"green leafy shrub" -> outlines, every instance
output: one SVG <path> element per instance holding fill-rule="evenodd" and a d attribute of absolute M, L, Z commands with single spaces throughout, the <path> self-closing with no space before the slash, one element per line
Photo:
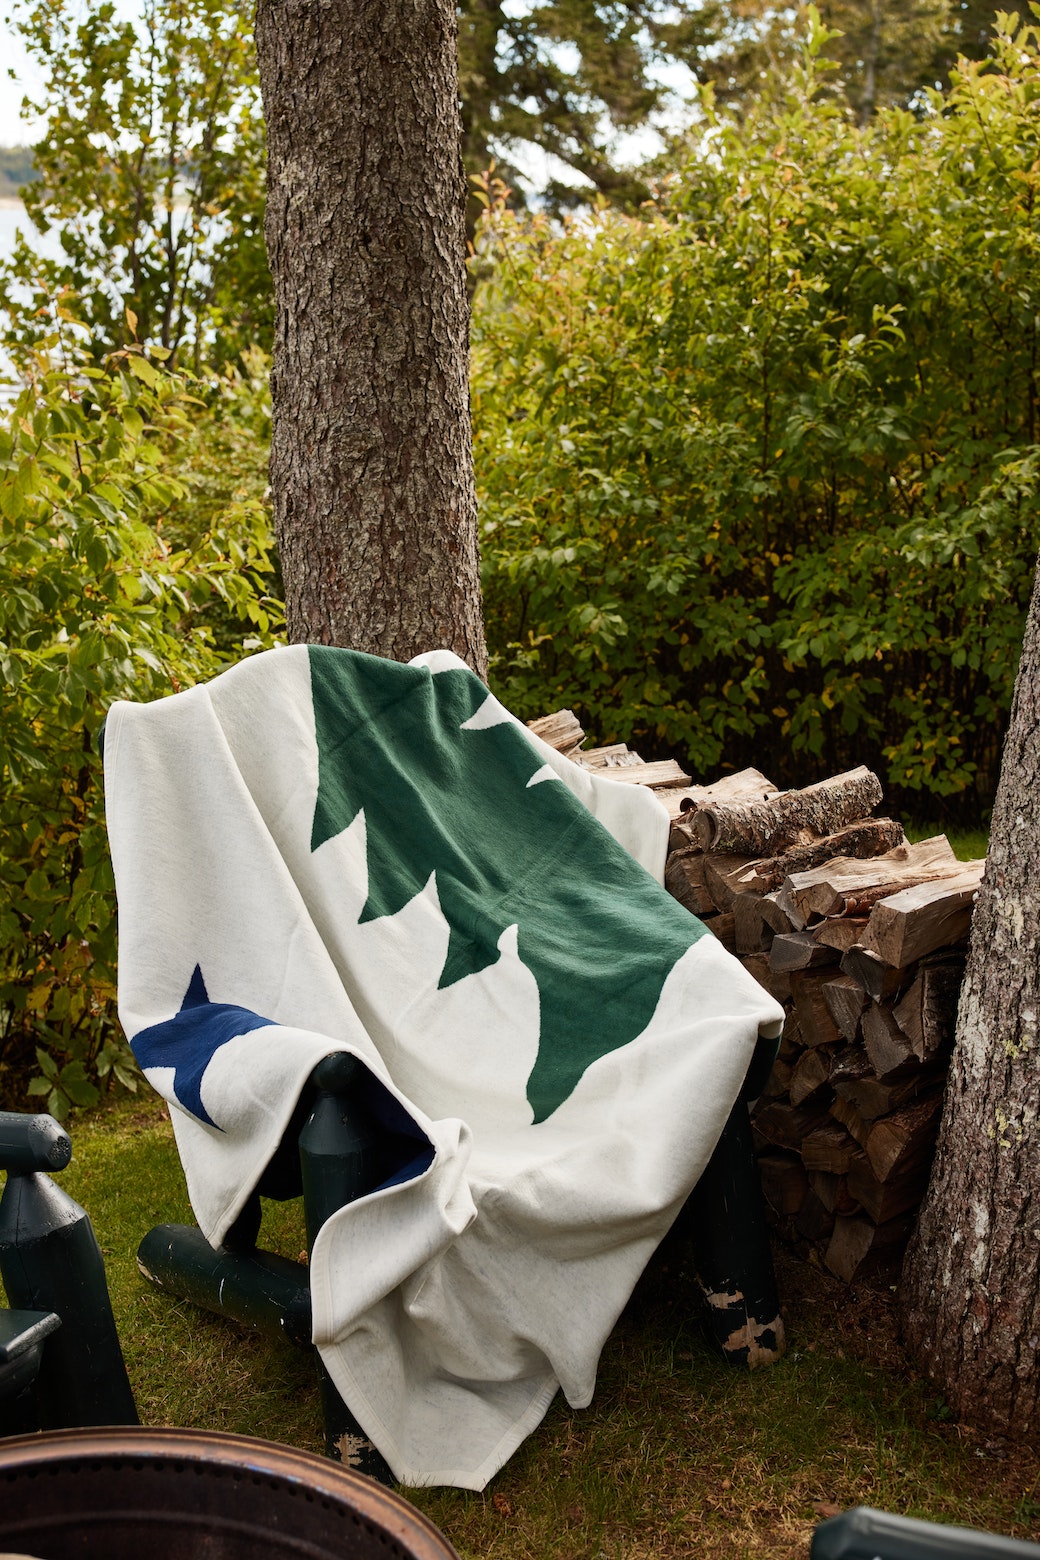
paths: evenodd
<path fill-rule="evenodd" d="M 519 219 L 493 200 L 482 245 L 494 273 L 475 298 L 474 409 L 488 629 L 497 691 L 522 715 L 575 703 L 594 735 L 687 756 L 696 777 L 752 763 L 786 784 L 866 761 L 879 769 L 894 800 L 913 812 L 973 823 L 992 796 L 1040 533 L 1037 519 L 1040 115 L 1038 29 L 1010 19 L 986 62 L 962 65 L 947 96 L 931 94 L 918 117 L 894 109 L 861 130 L 820 90 L 826 32 L 815 23 L 800 69 L 781 97 L 758 105 L 742 124 L 709 110 L 709 126 L 638 220 L 601 209 L 564 227 Z"/>
<path fill-rule="evenodd" d="M 215 422 L 206 401 L 247 402 L 246 429 L 263 423 L 263 407 L 239 375 L 207 387 L 193 386 L 132 345 L 97 366 L 76 350 L 72 299 L 63 305 L 0 434 L 0 768 L 0 862 L 5 892 L 0 908 L 0 1095 L 8 1106 L 26 1107 L 25 1084 L 57 1116 L 94 1101 L 111 1080 L 132 1087 L 135 1068 L 114 1018 L 115 906 L 103 816 L 98 734 L 107 708 L 115 698 L 151 699 L 217 673 L 230 657 L 268 643 L 279 607 L 263 593 L 271 571 L 268 517 L 248 481 L 236 478 L 233 427 L 227 404 L 207 462 L 193 464 Z"/>

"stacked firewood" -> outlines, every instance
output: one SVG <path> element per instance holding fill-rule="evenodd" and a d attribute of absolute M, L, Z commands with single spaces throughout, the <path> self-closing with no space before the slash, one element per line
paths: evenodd
<path fill-rule="evenodd" d="M 877 777 L 864 767 L 797 791 L 781 792 L 754 769 L 695 787 L 676 763 L 647 764 L 623 745 L 584 752 L 580 724 L 568 710 L 530 724 L 572 760 L 620 781 L 650 786 L 673 820 L 665 884 L 786 1008 L 785 1033 L 773 1074 L 753 1110 L 765 1199 L 780 1234 L 846 1282 L 896 1269 L 927 1184 L 953 1035 L 971 910 L 984 862 L 960 863 L 943 835 L 911 845 L 897 821 L 873 816 L 883 796 Z"/>

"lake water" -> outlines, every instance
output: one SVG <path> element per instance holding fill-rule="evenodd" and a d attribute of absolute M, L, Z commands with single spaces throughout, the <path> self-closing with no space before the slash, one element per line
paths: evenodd
<path fill-rule="evenodd" d="M 19 229 L 40 254 L 52 258 L 59 258 L 62 250 L 54 232 L 44 235 L 39 234 L 30 221 L 21 202 L 5 198 L 0 200 L 0 262 L 7 261 L 13 254 L 17 233 Z M 0 350 L 0 404 L 11 401 L 17 393 L 17 387 L 9 382 L 10 364 L 4 353 Z"/>

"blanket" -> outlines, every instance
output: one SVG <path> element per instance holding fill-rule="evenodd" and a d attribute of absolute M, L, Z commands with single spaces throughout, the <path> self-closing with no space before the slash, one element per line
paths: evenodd
<path fill-rule="evenodd" d="M 106 809 L 119 900 L 119 1017 L 147 1076 L 168 1101 L 192 1206 L 205 1236 L 218 1245 L 257 1185 L 317 1061 L 340 1049 L 355 1055 L 418 1151 L 403 1171 L 328 1219 L 315 1239 L 310 1265 L 314 1341 L 342 1397 L 401 1482 L 481 1488 L 539 1422 L 559 1387 L 574 1408 L 591 1402 L 600 1350 L 644 1266 L 702 1172 L 736 1098 L 758 1035 L 779 1035 L 782 1009 L 662 886 L 669 819 L 653 794 L 577 767 L 526 730 L 455 655 L 439 650 L 404 665 L 344 650 L 297 645 L 253 656 L 211 682 L 149 704 L 116 703 L 105 726 Z"/>

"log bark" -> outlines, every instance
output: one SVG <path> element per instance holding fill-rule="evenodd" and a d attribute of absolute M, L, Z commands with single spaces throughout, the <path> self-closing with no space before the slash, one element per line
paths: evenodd
<path fill-rule="evenodd" d="M 724 776 L 706 786 L 695 785 L 663 792 L 660 798 L 668 809 L 673 819 L 673 832 L 682 837 L 676 840 L 671 848 L 679 848 L 683 845 L 699 844 L 692 824 L 698 807 L 714 801 L 758 800 L 779 794 L 775 785 L 755 769 L 747 769 L 730 776 Z"/>
<path fill-rule="evenodd" d="M 904 1335 L 917 1366 L 935 1379 L 952 1408 L 962 1417 L 1006 1435 L 1034 1442 L 1040 1437 L 1040 1130 L 1037 1073 L 1040 1024 L 1040 575 L 1033 592 L 991 826 L 990 851 L 974 914 L 946 1099 L 931 1182 L 905 1262 L 901 1297 Z"/>
<path fill-rule="evenodd" d="M 468 310 L 454 3 L 446 0 L 258 0 L 255 30 L 268 142 L 266 237 L 276 302 L 271 483 L 290 639 L 348 646 L 400 660 L 436 647 L 452 648 L 486 678 L 468 395 Z"/>
<path fill-rule="evenodd" d="M 882 789 L 876 776 L 863 766 L 801 790 L 782 793 L 772 799 L 745 803 L 713 801 L 702 806 L 694 815 L 693 827 L 699 843 L 707 850 L 762 857 L 834 832 L 851 821 L 865 818 L 882 799 Z"/>
<path fill-rule="evenodd" d="M 892 850 L 905 842 L 901 825 L 889 819 L 864 819 L 803 846 L 795 846 L 777 856 L 763 860 L 758 869 L 765 890 L 777 888 L 784 878 L 795 872 L 811 870 L 839 857 L 857 859 L 874 858 Z"/>

